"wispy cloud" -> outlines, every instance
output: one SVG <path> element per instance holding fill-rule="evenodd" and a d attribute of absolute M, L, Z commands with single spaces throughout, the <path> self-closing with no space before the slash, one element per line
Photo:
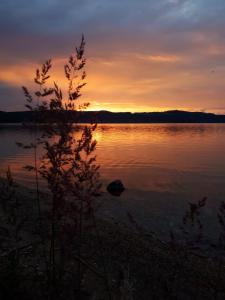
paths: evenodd
<path fill-rule="evenodd" d="M 160 55 L 160 54 L 158 55 L 137 55 L 138 58 L 148 61 L 163 63 L 172 63 L 180 61 L 182 59 L 178 56 L 174 55 L 162 55 L 164 54 Z"/>

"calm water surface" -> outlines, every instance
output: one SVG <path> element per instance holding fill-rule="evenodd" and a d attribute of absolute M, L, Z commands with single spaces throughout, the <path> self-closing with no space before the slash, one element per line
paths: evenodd
<path fill-rule="evenodd" d="M 157 232 L 163 237 L 168 238 L 168 228 L 177 228 L 189 201 L 199 201 L 204 195 L 208 197 L 205 213 L 205 222 L 207 230 L 214 239 L 218 230 L 216 219 L 218 207 L 221 201 L 225 201 L 225 124 L 121 124 L 105 125 L 101 124 L 94 135 L 98 142 L 97 153 L 98 161 L 101 166 L 102 179 L 105 184 L 114 179 L 121 179 L 126 187 L 125 193 L 119 198 L 114 199 L 108 198 L 106 207 L 102 209 L 105 216 L 126 220 L 128 210 L 139 223 L 152 231 Z M 20 149 L 16 145 L 14 141 L 27 142 L 34 138 L 33 132 L 14 125 L 8 126 L 0 125 L 0 170 L 3 172 L 10 166 L 16 179 L 21 183 L 29 187 L 33 187 L 34 176 L 23 169 L 25 164 L 32 164 L 33 158 L 32 151 Z"/>
<path fill-rule="evenodd" d="M 189 191 L 193 193 L 197 191 L 212 192 L 216 190 L 223 191 L 225 180 L 225 124 L 116 124 L 108 125 L 101 124 L 94 135 L 98 142 L 97 153 L 98 161 L 101 166 L 102 178 L 107 182 L 116 178 L 122 179 L 128 189 L 164 191 Z M 33 179 L 33 175 L 23 170 L 23 165 L 32 163 L 32 151 L 18 148 L 15 144 L 15 140 L 25 142 L 33 138 L 33 132 L 24 129 L 17 125 L 1 125 L 0 130 L 0 170 L 3 171 L 10 165 L 15 177 L 19 182 L 32 185 Z"/>

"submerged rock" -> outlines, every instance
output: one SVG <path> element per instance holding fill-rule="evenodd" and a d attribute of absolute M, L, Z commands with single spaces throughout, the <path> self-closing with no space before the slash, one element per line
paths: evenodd
<path fill-rule="evenodd" d="M 116 181 L 112 181 L 107 187 L 107 190 L 111 195 L 116 196 L 120 196 L 125 189 L 125 188 L 121 180 L 114 180 Z"/>

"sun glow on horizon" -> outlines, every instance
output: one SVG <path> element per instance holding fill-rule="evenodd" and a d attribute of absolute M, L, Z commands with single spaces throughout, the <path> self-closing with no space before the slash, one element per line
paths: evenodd
<path fill-rule="evenodd" d="M 182 59 L 175 55 L 141 55 L 134 53 L 126 57 L 120 56 L 108 61 L 105 58 L 99 59 L 90 58 L 87 62 L 87 83 L 82 92 L 81 102 L 90 102 L 88 110 L 93 111 L 107 110 L 113 112 L 147 112 L 164 111 L 177 109 L 181 110 L 218 112 L 223 113 L 225 108 L 218 105 L 212 106 L 212 99 L 220 101 L 222 89 L 222 81 L 223 69 L 220 71 L 203 74 L 199 71 L 191 72 L 184 72 L 179 66 L 184 63 L 184 58 Z M 10 110 L 20 110 L 24 109 L 24 98 L 20 89 L 23 84 L 32 90 L 36 88 L 33 81 L 36 68 L 41 66 L 36 62 L 30 62 L 25 64 L 13 64 L 9 66 L 2 66 L 0 73 L 0 81 L 10 88 L 17 90 L 17 94 L 21 95 L 20 102 L 16 103 L 15 108 L 10 108 Z M 67 90 L 67 82 L 64 75 L 63 67 L 68 57 L 56 57 L 53 61 L 53 67 L 51 72 L 50 85 L 55 81 L 62 89 L 65 95 Z M 0 110 L 5 110 L 1 106 Z M 215 89 L 210 87 L 214 85 Z"/>

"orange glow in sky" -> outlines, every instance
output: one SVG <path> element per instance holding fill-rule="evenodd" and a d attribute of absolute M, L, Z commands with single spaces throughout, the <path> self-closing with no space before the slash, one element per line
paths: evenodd
<path fill-rule="evenodd" d="M 131 54 L 126 57 L 115 57 L 111 60 L 91 58 L 87 59 L 87 84 L 83 90 L 82 100 L 90 102 L 89 110 L 107 110 L 116 112 L 123 111 L 137 112 L 152 111 L 160 111 L 172 109 L 201 110 L 217 111 L 212 102 L 223 98 L 220 87 L 223 83 L 223 74 L 225 78 L 225 70 L 221 69 L 216 72 L 210 70 L 204 71 L 195 70 L 190 73 L 181 67 L 187 64 L 190 58 L 172 56 L 154 55 L 145 55 Z M 3 66 L 0 71 L 0 81 L 14 88 L 18 88 L 18 93 L 21 93 L 20 88 L 25 83 L 31 90 L 35 87 L 33 83 L 33 79 L 38 63 L 30 63 L 22 65 Z M 66 58 L 56 58 L 53 62 L 52 76 L 50 83 L 56 81 L 66 92 L 66 82 L 63 71 L 63 65 L 66 60 Z M 17 103 L 16 107 L 20 105 L 22 108 L 23 102 Z"/>
<path fill-rule="evenodd" d="M 224 16 L 225 4 L 224 0 L 213 1 L 209 0 L 159 0 L 155 1 L 135 0 L 116 0 L 80 1 L 75 5 L 70 1 L 64 5 L 59 1 L 54 0 L 45 2 L 43 7 L 43 0 L 32 2 L 22 1 L 15 3 L 13 12 L 9 3 L 5 2 L 1 4 L 0 14 L 1 47 L 0 52 L 0 110 L 24 110 L 24 99 L 20 88 L 22 84 L 33 88 L 33 77 L 36 69 L 42 62 L 51 57 L 53 61 L 53 78 L 65 91 L 66 82 L 63 72 L 63 66 L 67 57 L 79 43 L 82 31 L 86 39 L 87 75 L 87 85 L 83 90 L 83 101 L 92 103 L 89 110 L 132 111 L 159 111 L 171 109 L 185 109 L 195 111 L 207 111 L 225 114 L 225 47 L 224 31 L 225 25 Z"/>

